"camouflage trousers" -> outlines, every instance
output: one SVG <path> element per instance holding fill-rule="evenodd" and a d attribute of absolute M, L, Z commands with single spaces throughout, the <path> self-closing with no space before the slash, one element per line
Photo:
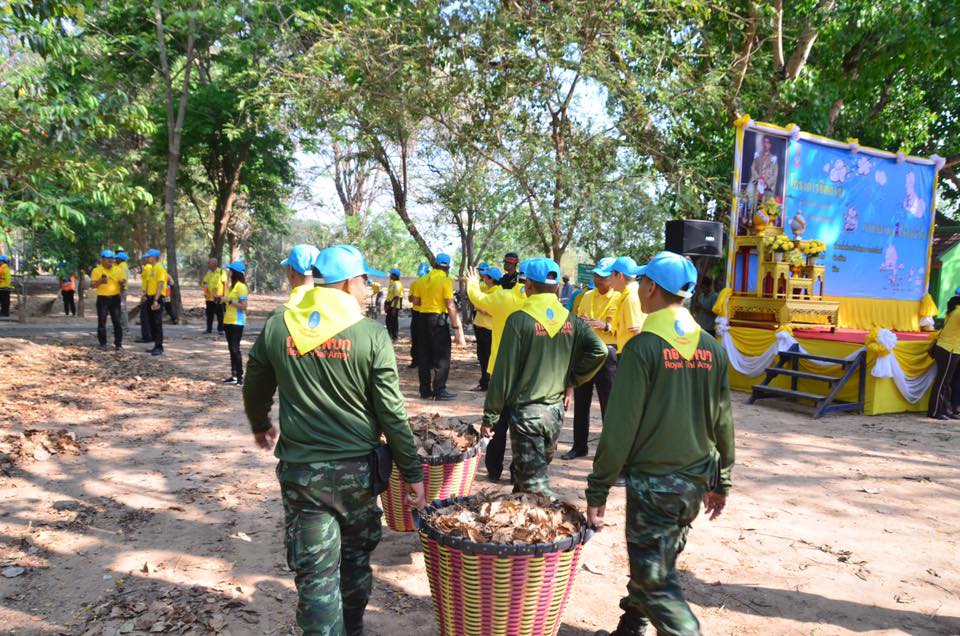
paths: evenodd
<path fill-rule="evenodd" d="M 337 636 L 362 634 L 363 614 L 372 590 L 372 572 L 369 556 L 381 539 L 381 511 L 370 491 L 371 477 L 367 460 L 342 460 L 300 464 L 280 462 L 277 467 L 285 513 L 285 545 L 288 565 L 294 573 L 299 597 L 296 620 L 306 636 Z"/>
<path fill-rule="evenodd" d="M 623 619 L 629 627 L 640 628 L 652 623 L 659 635 L 684 636 L 700 636 L 699 623 L 685 600 L 676 572 L 676 557 L 684 549 L 690 525 L 699 513 L 706 487 L 679 476 L 629 475 L 627 479 L 627 521 L 626 536 L 630 568 L 630 580 L 627 586 L 628 595 L 621 600 L 621 608 L 624 612 Z"/>
<path fill-rule="evenodd" d="M 552 405 L 536 404 L 510 408 L 510 436 L 512 448 L 512 468 L 515 481 L 513 492 L 540 493 L 549 497 L 553 497 L 548 474 L 548 467 L 553 458 L 562 426 L 564 412 L 561 402 Z"/>

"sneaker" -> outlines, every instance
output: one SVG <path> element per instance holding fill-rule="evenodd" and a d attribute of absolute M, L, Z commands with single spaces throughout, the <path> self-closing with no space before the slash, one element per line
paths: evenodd
<path fill-rule="evenodd" d="M 106 351 L 108 350 L 108 346 L 105 344 L 103 344 L 98 346 L 98 349 L 102 351 Z"/>
<path fill-rule="evenodd" d="M 221 383 L 225 385 L 235 385 L 239 382 L 238 381 L 236 377 L 231 376 L 231 377 L 224 379 Z"/>
<path fill-rule="evenodd" d="M 438 401 L 449 401 L 455 399 L 458 394 L 443 390 L 434 395 L 434 399 Z"/>
<path fill-rule="evenodd" d="M 238 378 L 235 383 L 238 386 L 242 386 L 243 384 L 243 380 L 242 378 Z"/>
<path fill-rule="evenodd" d="M 163 349 L 155 348 L 154 349 L 147 351 L 153 356 L 158 356 L 163 355 L 164 352 Z"/>
<path fill-rule="evenodd" d="M 206 334 L 211 334 L 212 332 L 212 330 L 204 330 L 203 333 Z"/>
<path fill-rule="evenodd" d="M 115 346 L 115 350 L 118 351 L 122 350 L 122 345 L 120 344 L 116 344 Z"/>

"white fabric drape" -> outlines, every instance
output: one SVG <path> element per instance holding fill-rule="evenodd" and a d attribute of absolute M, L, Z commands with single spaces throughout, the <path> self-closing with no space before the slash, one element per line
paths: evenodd
<path fill-rule="evenodd" d="M 886 329 L 879 329 L 877 335 L 877 342 L 892 353 L 878 357 L 871 371 L 872 376 L 880 378 L 892 378 L 903 398 L 910 404 L 915 404 L 920 401 L 935 379 L 937 368 L 936 362 L 929 369 L 919 376 L 907 376 L 892 352 L 898 341 L 896 334 Z"/>

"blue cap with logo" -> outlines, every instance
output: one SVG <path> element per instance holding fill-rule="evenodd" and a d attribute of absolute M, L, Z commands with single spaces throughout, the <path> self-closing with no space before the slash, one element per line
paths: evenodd
<path fill-rule="evenodd" d="M 128 255 L 123 251 L 118 251 L 120 252 L 115 252 L 115 258 L 118 260 L 125 262 L 128 260 Z"/>
<path fill-rule="evenodd" d="M 425 275 L 430 272 L 430 267 L 428 263 L 419 263 L 417 271 L 417 277 L 421 277 Z"/>
<path fill-rule="evenodd" d="M 590 272 L 601 277 L 607 277 L 611 273 L 609 269 L 613 264 L 616 259 L 615 257 L 603 257 L 598 262 L 595 268 Z"/>
<path fill-rule="evenodd" d="M 396 268 L 392 268 L 389 273 L 392 275 L 399 277 L 402 275 L 400 269 Z"/>
<path fill-rule="evenodd" d="M 558 284 L 560 280 L 561 274 L 559 265 L 553 260 L 545 257 L 540 257 L 526 260 L 522 266 L 524 275 L 528 280 L 545 284 Z"/>
<path fill-rule="evenodd" d="M 231 270 L 239 273 L 244 274 L 246 269 L 245 264 L 241 261 L 235 261 L 227 265 L 227 268 Z"/>
<path fill-rule="evenodd" d="M 490 265 L 485 261 L 484 261 L 479 264 L 477 269 L 480 274 L 484 274 L 490 269 Z"/>
<path fill-rule="evenodd" d="M 280 261 L 280 265 L 287 265 L 295 271 L 303 275 L 311 273 L 311 269 L 319 254 L 320 250 L 313 245 L 305 244 L 294 245 L 287 258 Z"/>
<path fill-rule="evenodd" d="M 161 255 L 160 251 L 154 248 L 150 248 L 144 253 L 144 257 L 148 258 L 151 257 L 155 257 L 159 258 Z"/>
<path fill-rule="evenodd" d="M 604 277 L 612 275 L 615 272 L 620 273 L 626 276 L 634 276 L 638 266 L 636 262 L 632 257 L 626 256 L 621 256 L 616 258 L 600 271 L 604 272 L 595 272 L 600 276 Z M 601 269 L 599 265 L 597 269 Z"/>
<path fill-rule="evenodd" d="M 676 253 L 666 251 L 662 251 L 657 254 L 645 265 L 637 267 L 634 271 L 634 275 L 646 277 L 671 294 L 686 298 L 691 296 L 697 282 L 697 270 L 693 263 L 688 259 Z"/>
<path fill-rule="evenodd" d="M 324 284 L 334 284 L 358 276 L 365 275 L 369 276 L 386 277 L 384 272 L 371 268 L 359 250 L 355 246 L 342 244 L 329 247 L 320 251 L 314 264 L 315 268 L 320 272 L 320 276 Z"/>
<path fill-rule="evenodd" d="M 501 270 L 496 267 L 489 267 L 486 270 L 481 272 L 481 274 L 490 278 L 497 282 L 499 282 L 503 275 Z"/>
<path fill-rule="evenodd" d="M 445 253 L 440 253 L 436 255 L 435 260 L 436 266 L 441 267 L 449 267 L 451 263 L 451 256 Z"/>
<path fill-rule="evenodd" d="M 115 255 L 113 251 L 109 249 L 105 249 L 101 251 L 100 256 L 102 258 L 106 258 L 111 259 L 115 258 Z"/>

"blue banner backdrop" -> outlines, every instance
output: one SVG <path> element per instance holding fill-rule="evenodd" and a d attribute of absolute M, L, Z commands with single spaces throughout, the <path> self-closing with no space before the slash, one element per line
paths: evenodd
<path fill-rule="evenodd" d="M 803 238 L 823 241 L 828 246 L 822 262 L 827 266 L 825 292 L 831 296 L 839 296 L 904 300 L 920 300 L 924 294 L 935 175 L 935 166 L 903 162 L 830 146 L 803 138 L 790 141 L 788 149 L 786 195 L 783 207 L 785 232 L 792 236 L 799 227 Z"/>

